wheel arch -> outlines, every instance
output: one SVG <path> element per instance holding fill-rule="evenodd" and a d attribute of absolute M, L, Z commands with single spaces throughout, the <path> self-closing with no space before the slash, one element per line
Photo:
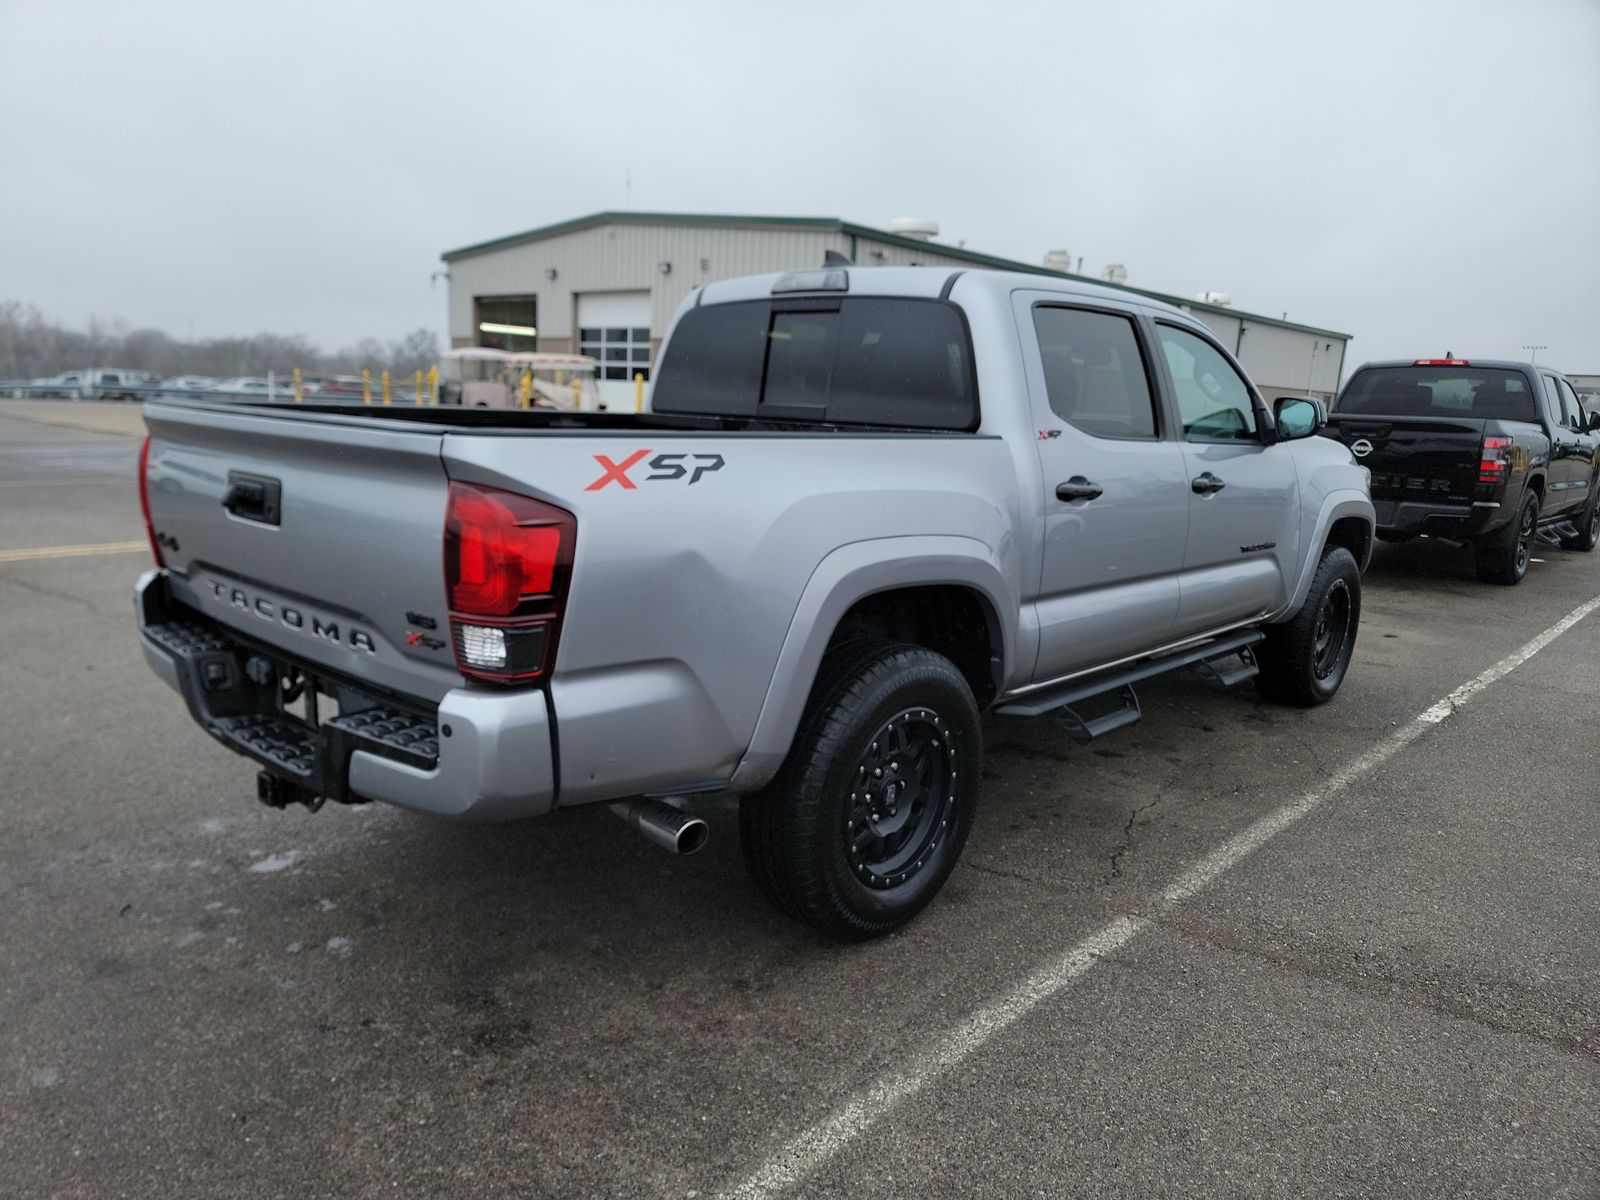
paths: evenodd
<path fill-rule="evenodd" d="M 1364 573 L 1370 560 L 1376 523 L 1374 507 L 1368 494 L 1354 489 L 1341 489 L 1328 493 L 1323 499 L 1310 533 L 1301 542 L 1307 549 L 1286 605 L 1268 620 L 1273 623 L 1291 618 L 1305 601 L 1323 553 L 1329 545 L 1340 545 L 1350 549 L 1360 570 Z"/>
<path fill-rule="evenodd" d="M 728 786 L 734 792 L 757 791 L 777 773 L 795 735 L 823 659 L 828 649 L 855 636 L 884 636 L 933 649 L 950 657 L 968 680 L 982 708 L 1005 688 L 1017 658 L 1015 614 L 1020 603 L 994 552 L 982 542 L 966 537 L 932 535 L 851 543 L 828 554 L 813 573 L 797 605 L 747 749 Z M 965 642 L 981 622 L 981 650 Z"/>

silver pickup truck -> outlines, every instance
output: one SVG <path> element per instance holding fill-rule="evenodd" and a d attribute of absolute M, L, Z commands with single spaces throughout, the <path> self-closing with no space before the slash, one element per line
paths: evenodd
<path fill-rule="evenodd" d="M 212 736 L 259 763 L 258 796 L 269 804 L 380 801 L 443 817 L 496 821 L 609 802 L 653 839 L 683 851 L 705 837 L 695 797 L 739 795 L 742 846 L 756 884 L 777 906 L 835 938 L 867 938 L 905 923 L 938 892 L 977 817 L 984 713 L 1057 717 L 1069 737 L 1086 742 L 1139 718 L 1136 683 L 1184 667 L 1223 687 L 1252 677 L 1269 698 L 1315 706 L 1336 694 L 1352 655 L 1374 522 L 1366 472 L 1322 428 L 1318 402 L 1288 397 L 1269 407 L 1209 331 L 1180 310 L 1074 280 L 981 271 L 834 268 L 713 283 L 687 298 L 661 347 L 650 412 L 640 414 L 150 403 L 139 480 L 156 566 L 136 584 L 145 656 Z"/>

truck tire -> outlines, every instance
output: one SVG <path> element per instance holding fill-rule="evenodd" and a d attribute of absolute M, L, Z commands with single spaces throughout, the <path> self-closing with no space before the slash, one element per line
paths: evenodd
<path fill-rule="evenodd" d="M 1516 519 L 1496 534 L 1475 544 L 1474 549 L 1476 573 L 1480 581 L 1511 586 L 1518 584 L 1527 573 L 1537 533 L 1539 498 L 1538 493 L 1528 488 L 1524 493 Z"/>
<path fill-rule="evenodd" d="M 1266 640 L 1256 647 L 1259 670 L 1257 689 L 1267 699 L 1303 707 L 1314 707 L 1334 698 L 1347 672 L 1359 627 L 1361 600 L 1361 574 L 1352 553 L 1343 547 L 1333 546 L 1325 548 L 1304 604 L 1288 622 L 1265 627 Z"/>
<path fill-rule="evenodd" d="M 960 855 L 976 814 L 981 776 L 982 735 L 978 708 L 965 678 L 947 658 L 920 646 L 873 640 L 841 646 L 826 656 L 786 762 L 769 787 L 741 800 L 741 844 L 748 869 L 759 889 L 781 910 L 837 941 L 859 941 L 885 934 L 909 922 L 940 890 Z"/>
<path fill-rule="evenodd" d="M 1576 524 L 1579 532 L 1574 536 L 1561 538 L 1561 545 L 1566 549 L 1582 552 L 1591 552 L 1600 541 L 1600 492 L 1596 492 L 1596 484 L 1592 481 L 1590 487 L 1591 494 L 1589 500 Z"/>

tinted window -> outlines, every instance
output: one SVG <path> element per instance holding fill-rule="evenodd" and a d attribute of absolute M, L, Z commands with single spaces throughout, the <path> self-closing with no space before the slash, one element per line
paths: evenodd
<path fill-rule="evenodd" d="M 768 336 L 767 360 L 761 407 L 775 410 L 792 410 L 777 415 L 821 416 L 828 403 L 829 374 L 833 366 L 834 344 L 838 315 L 834 312 L 774 312 L 772 316 Z"/>
<path fill-rule="evenodd" d="M 955 308 L 935 301 L 857 297 L 822 306 L 761 301 L 705 306 L 686 312 L 668 341 L 651 402 L 655 411 L 753 416 L 759 414 L 843 423 L 938 429 L 968 429 L 977 426 L 977 402 L 968 337 Z"/>
<path fill-rule="evenodd" d="M 1335 403 L 1335 412 L 1357 415 L 1444 417 L 1538 421 L 1537 400 L 1521 372 L 1504 369 L 1461 367 L 1402 366 L 1364 368 L 1356 373 Z"/>
<path fill-rule="evenodd" d="M 829 417 L 833 421 L 931 428 L 966 428 L 976 423 L 976 408 L 966 332 L 957 312 L 948 305 L 926 302 L 865 298 L 845 301 L 841 307 L 836 358 L 830 388 Z"/>
<path fill-rule="evenodd" d="M 1147 375 L 1130 318 L 1068 308 L 1036 307 L 1034 317 L 1050 406 L 1061 419 L 1090 434 L 1107 437 L 1152 437 L 1157 430 Z"/>
<path fill-rule="evenodd" d="M 684 314 L 670 337 L 658 368 L 658 376 L 651 405 L 655 411 L 725 415 L 753 416 L 760 392 L 770 311 L 769 303 L 730 304 L 696 308 Z"/>

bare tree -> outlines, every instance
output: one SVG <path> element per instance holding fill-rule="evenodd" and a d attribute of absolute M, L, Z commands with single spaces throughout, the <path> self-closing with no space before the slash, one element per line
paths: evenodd
<path fill-rule="evenodd" d="M 438 339 L 432 332 L 421 328 L 389 344 L 371 336 L 337 353 L 326 354 L 304 336 L 260 333 L 253 336 L 181 341 L 158 329 L 130 329 L 126 322 L 94 317 L 83 331 L 47 319 L 37 307 L 14 300 L 0 302 L 0 379 L 35 378 L 88 367 L 112 366 L 149 371 L 162 376 L 193 374 L 215 377 L 264 374 L 270 371 L 286 376 L 298 368 L 311 375 L 359 372 L 364 366 L 376 373 L 386 368 L 403 377 L 431 366 L 437 361 Z"/>

